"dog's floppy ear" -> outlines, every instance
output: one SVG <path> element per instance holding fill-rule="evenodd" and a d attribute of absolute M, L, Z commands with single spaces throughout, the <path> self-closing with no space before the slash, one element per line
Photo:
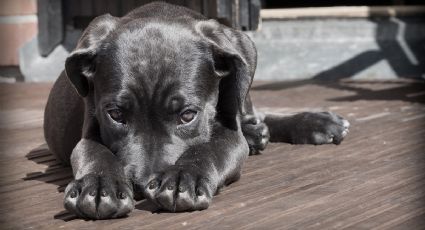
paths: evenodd
<path fill-rule="evenodd" d="M 79 95 L 83 97 L 87 96 L 89 89 L 89 80 L 93 75 L 96 68 L 95 63 L 96 54 L 100 48 L 103 41 L 116 27 L 118 19 L 108 14 L 97 17 L 93 20 L 85 30 L 80 38 L 76 48 L 74 50 L 67 58 L 65 64 L 65 71 L 68 78 L 77 91 Z"/>
<path fill-rule="evenodd" d="M 212 50 L 212 56 L 215 75 L 221 78 L 220 82 L 218 108 L 221 112 L 227 115 L 235 115 L 238 111 L 243 114 L 245 113 L 244 108 L 245 99 L 250 88 L 255 71 L 256 65 L 256 50 L 252 41 L 243 32 L 232 29 L 220 24 L 216 20 L 212 20 L 202 21 L 197 23 L 196 28 L 197 32 L 209 43 Z"/>

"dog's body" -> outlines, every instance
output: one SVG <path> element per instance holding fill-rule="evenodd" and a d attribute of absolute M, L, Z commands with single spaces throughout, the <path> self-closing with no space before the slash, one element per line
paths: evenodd
<path fill-rule="evenodd" d="M 133 197 L 141 195 L 157 204 L 161 208 L 172 211 L 198 210 L 207 208 L 213 196 L 221 187 L 239 179 L 241 166 L 248 155 L 263 150 L 269 140 L 296 143 L 324 144 L 341 142 L 348 130 L 348 122 L 333 113 L 303 113 L 288 117 L 278 116 L 261 116 L 255 113 L 248 94 L 256 66 L 256 50 L 250 39 L 242 33 L 222 25 L 188 9 L 163 3 L 152 3 L 139 8 L 120 18 L 105 15 L 95 19 L 84 32 L 76 48 L 66 61 L 66 68 L 53 87 L 46 107 L 45 120 L 45 136 L 50 149 L 64 164 L 71 164 L 75 178 L 66 188 L 64 205 L 67 209 L 81 217 L 96 219 L 112 218 L 125 215 L 134 208 Z"/>

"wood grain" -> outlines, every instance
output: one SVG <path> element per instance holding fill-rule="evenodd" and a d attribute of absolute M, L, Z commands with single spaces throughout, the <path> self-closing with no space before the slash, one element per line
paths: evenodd
<path fill-rule="evenodd" d="M 344 81 L 333 83 L 305 81 L 300 84 L 272 82 L 256 82 L 251 92 L 252 98 L 259 110 L 276 113 L 290 113 L 307 110 L 312 111 L 329 110 L 340 114 L 348 119 L 352 124 L 348 138 L 340 145 L 311 146 L 271 143 L 263 154 L 250 157 L 244 165 L 241 180 L 224 189 L 214 199 L 210 208 L 203 211 L 180 213 L 157 212 L 156 207 L 146 201 L 139 201 L 135 209 L 128 217 L 114 220 L 94 221 L 81 220 L 64 210 L 62 203 L 64 186 L 72 179 L 71 170 L 58 164 L 45 145 L 42 128 L 44 106 L 52 84 L 0 84 L 0 224 L 2 229 L 78 229 L 82 228 L 117 229 L 414 229 L 425 229 L 425 105 L 425 83 L 405 80 L 388 81 Z"/>

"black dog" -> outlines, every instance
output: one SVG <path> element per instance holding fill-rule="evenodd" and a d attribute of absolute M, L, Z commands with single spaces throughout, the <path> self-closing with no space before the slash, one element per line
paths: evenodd
<path fill-rule="evenodd" d="M 200 210 L 208 207 L 214 194 L 222 187 L 238 179 L 243 162 L 249 155 L 264 149 L 268 141 L 278 141 L 315 144 L 340 143 L 348 131 L 348 122 L 333 113 L 303 113 L 292 116 L 262 116 L 254 112 L 248 93 L 256 67 L 256 52 L 253 42 L 243 33 L 222 25 L 188 9 L 164 3 L 152 3 L 139 8 L 120 18 L 104 15 L 95 19 L 84 32 L 76 48 L 67 59 L 65 69 L 55 84 L 50 94 L 45 113 L 45 136 L 50 149 L 64 164 L 71 164 L 75 178 L 66 188 L 64 203 L 66 209 L 83 218 L 100 219 L 120 217 L 130 212 L 134 206 L 134 197 L 142 196 L 156 203 L 160 208 L 171 211 Z"/>

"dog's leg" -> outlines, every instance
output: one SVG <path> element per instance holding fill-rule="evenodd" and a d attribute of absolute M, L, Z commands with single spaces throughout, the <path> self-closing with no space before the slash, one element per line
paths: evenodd
<path fill-rule="evenodd" d="M 347 120 L 336 114 L 329 112 L 319 112 L 315 113 L 311 112 L 304 112 L 292 116 L 276 115 L 266 115 L 264 121 L 268 126 L 270 133 L 270 142 L 285 142 L 295 144 L 316 144 L 314 145 L 334 143 L 339 145 L 346 135 L 347 135 L 350 124 Z"/>
<path fill-rule="evenodd" d="M 220 127 L 215 131 L 216 137 L 211 139 L 210 143 L 197 145 L 190 148 L 180 157 L 174 165 L 161 172 L 156 173 L 152 175 L 145 189 L 145 196 L 149 199 L 157 204 L 160 208 L 174 212 L 178 211 L 199 210 L 206 209 L 209 205 L 213 195 L 215 195 L 219 188 L 238 179 L 240 175 L 240 168 L 248 155 L 248 147 L 241 132 L 227 129 Z"/>
<path fill-rule="evenodd" d="M 124 215 L 131 211 L 134 207 L 133 194 L 131 185 L 124 175 L 124 169 L 113 153 L 109 151 L 106 147 L 94 141 L 86 139 L 81 139 L 71 154 L 71 163 L 75 180 L 68 184 L 65 193 L 64 205 L 67 210 L 83 218 L 98 219 L 102 219 L 119 217 Z"/>

